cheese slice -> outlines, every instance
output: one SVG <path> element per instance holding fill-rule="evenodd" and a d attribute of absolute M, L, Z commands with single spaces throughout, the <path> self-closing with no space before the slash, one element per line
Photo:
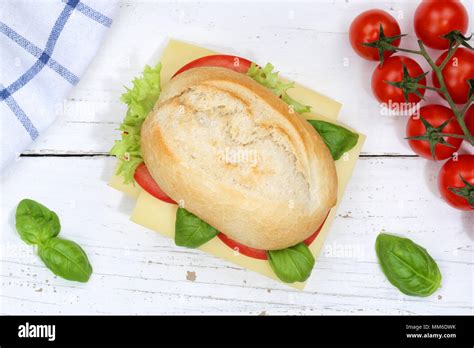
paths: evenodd
<path fill-rule="evenodd" d="M 139 185 L 134 183 L 126 184 L 124 182 L 124 178 L 121 176 L 115 174 L 117 170 L 115 170 L 113 175 L 110 180 L 108 184 L 111 187 L 126 194 L 128 196 L 134 198 L 138 198 L 139 194 L 140 196 L 141 189 Z"/>
<path fill-rule="evenodd" d="M 131 221 L 158 232 L 174 240 L 177 205 L 164 202 L 155 198 L 142 189 L 131 217 Z M 310 244 L 310 249 L 316 259 L 320 252 L 331 225 L 337 213 L 337 207 L 342 200 L 342 196 L 356 162 L 365 138 L 364 136 L 360 136 L 357 145 L 342 158 L 336 162 L 336 169 L 338 177 L 338 204 L 330 212 L 323 227 L 314 241 Z M 269 265 L 268 261 L 255 259 L 240 254 L 226 245 L 218 238 L 214 238 L 199 248 L 201 250 L 209 253 L 271 278 L 280 281 L 276 276 Z M 299 289 L 304 289 L 305 283 L 297 282 L 287 285 Z"/>
<path fill-rule="evenodd" d="M 158 232 L 167 237 L 174 239 L 175 231 L 176 213 L 178 205 L 164 202 L 157 199 L 152 196 L 142 189 L 131 217 L 132 221 L 145 227 Z M 240 266 L 257 272 L 279 281 L 266 260 L 261 260 L 250 258 L 229 247 L 223 243 L 220 239 L 216 237 L 198 248 L 203 251 L 232 262 Z M 290 285 L 302 290 L 304 283 L 295 283 Z"/>
<path fill-rule="evenodd" d="M 136 185 L 131 184 L 125 185 L 121 177 L 113 176 L 108 185 L 131 196 L 137 198 L 137 202 L 131 217 L 132 221 L 143 226 L 156 231 L 170 238 L 174 238 L 177 205 L 166 203 L 155 198 Z M 174 73 L 187 63 L 197 58 L 216 53 L 203 48 L 178 41 L 171 40 L 161 56 L 162 67 L 162 84 L 166 83 Z M 303 103 L 312 107 L 313 112 L 304 115 L 309 119 L 321 119 L 335 123 L 342 104 L 297 84 L 290 91 L 290 96 Z M 219 238 L 215 238 L 203 245 L 199 249 L 281 282 L 276 276 L 269 265 L 268 261 L 255 259 L 243 255 L 225 245 Z M 344 191 L 360 153 L 365 137 L 359 133 L 359 139 L 357 145 L 336 162 L 336 168 L 338 179 L 338 206 L 341 201 Z M 316 260 L 329 231 L 330 226 L 336 215 L 337 205 L 331 211 L 317 237 L 309 247 Z M 286 285 L 299 289 L 304 289 L 305 283 L 298 282 Z"/>

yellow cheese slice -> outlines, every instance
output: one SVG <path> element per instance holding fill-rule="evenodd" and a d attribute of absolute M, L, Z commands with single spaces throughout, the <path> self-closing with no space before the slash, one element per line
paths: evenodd
<path fill-rule="evenodd" d="M 158 232 L 170 238 L 174 238 L 177 205 L 164 202 L 157 199 L 146 192 L 141 190 L 134 210 L 131 217 L 131 221 Z M 310 246 L 310 248 L 316 260 L 320 252 L 331 225 L 337 213 L 337 208 L 342 199 L 343 193 L 350 177 L 362 147 L 365 137 L 361 134 L 357 145 L 336 162 L 336 167 L 338 178 L 338 201 L 337 206 L 333 208 L 328 216 L 324 225 L 316 238 Z M 279 281 L 266 260 L 260 260 L 251 258 L 241 254 L 225 245 L 219 238 L 215 238 L 198 248 L 201 250 L 232 262 L 238 265 Z M 299 289 L 304 289 L 305 283 L 295 282 L 287 285 Z"/>
<path fill-rule="evenodd" d="M 160 201 L 141 189 L 136 185 L 124 185 L 121 177 L 113 176 L 109 185 L 133 197 L 137 197 L 137 202 L 131 218 L 132 221 L 143 226 L 156 231 L 170 238 L 174 238 L 175 223 L 177 206 Z M 165 50 L 161 59 L 163 65 L 162 74 L 162 80 L 165 84 L 177 70 L 190 61 L 215 52 L 200 47 L 173 40 L 171 40 Z M 336 121 L 341 105 L 329 98 L 296 84 L 289 94 L 302 103 L 312 106 L 313 112 L 305 115 L 308 119 L 321 119 L 337 123 Z M 219 238 L 215 238 L 199 248 L 204 251 L 279 281 L 267 261 L 254 259 L 241 254 L 225 245 Z M 357 145 L 336 162 L 336 168 L 339 182 L 338 189 L 338 206 L 341 201 L 343 193 L 359 155 L 365 138 L 364 134 L 360 134 Z M 309 247 L 316 259 L 322 247 L 332 222 L 336 215 L 337 205 L 331 211 L 323 227 L 317 237 Z M 306 283 L 293 283 L 288 285 L 298 289 L 303 289 Z"/>
<path fill-rule="evenodd" d="M 115 174 L 116 170 L 115 169 L 114 174 L 109 181 L 108 185 L 113 188 L 124 193 L 128 196 L 134 198 L 138 198 L 139 194 L 140 194 L 141 190 L 139 185 L 134 183 L 126 184 L 124 182 L 124 178 L 121 176 Z"/>
<path fill-rule="evenodd" d="M 175 231 L 176 212 L 179 205 L 164 202 L 157 199 L 150 195 L 146 191 L 142 190 L 138 198 L 131 220 L 136 223 L 155 231 L 159 232 L 168 237 L 174 239 Z M 253 259 L 241 254 L 236 250 L 232 249 L 223 243 L 220 239 L 216 237 L 203 245 L 198 249 L 213 255 L 227 260 L 240 266 L 254 271 L 272 278 L 279 281 L 269 265 L 268 261 L 264 260 Z M 294 283 L 289 285 L 298 289 L 303 289 L 304 283 Z"/>

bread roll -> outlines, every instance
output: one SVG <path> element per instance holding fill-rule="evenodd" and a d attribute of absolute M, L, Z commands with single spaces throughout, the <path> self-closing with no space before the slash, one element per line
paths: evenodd
<path fill-rule="evenodd" d="M 322 223 L 331 207 L 335 205 L 337 197 L 337 177 L 334 162 L 328 149 L 319 135 L 305 119 L 291 110 L 282 100 L 247 76 L 224 68 L 210 67 L 200 67 L 188 70 L 173 78 L 164 88 L 159 100 L 143 125 L 141 136 L 141 146 L 144 160 L 152 176 L 164 192 L 185 208 L 234 240 L 250 247 L 267 250 L 283 249 L 295 245 L 309 237 Z"/>

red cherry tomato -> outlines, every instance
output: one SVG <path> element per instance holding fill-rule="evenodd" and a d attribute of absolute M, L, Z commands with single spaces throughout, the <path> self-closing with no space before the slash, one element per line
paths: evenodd
<path fill-rule="evenodd" d="M 378 50 L 375 48 L 363 46 L 362 43 L 369 43 L 379 39 L 380 29 L 381 24 L 385 35 L 386 36 L 395 36 L 401 33 L 400 28 L 395 18 L 385 11 L 376 9 L 372 10 L 366 11 L 356 17 L 352 22 L 349 31 L 349 35 L 351 46 L 357 54 L 363 58 L 370 60 L 379 60 Z M 395 52 L 385 51 L 383 56 L 387 58 Z M 391 44 L 398 47 L 400 43 L 400 39 L 396 39 Z"/>
<path fill-rule="evenodd" d="M 414 17 L 414 26 L 416 35 L 421 39 L 426 46 L 437 49 L 449 49 L 449 41 L 441 37 L 454 30 L 458 30 L 465 35 L 468 27 L 468 15 L 464 6 L 458 0 L 434 0 L 428 1 L 424 0 L 416 9 Z"/>
<path fill-rule="evenodd" d="M 469 89 L 468 79 L 474 79 L 474 51 L 463 47 L 458 49 L 442 71 L 442 75 L 449 93 L 451 97 L 456 104 L 464 104 L 467 102 Z M 448 51 L 445 51 L 436 61 L 436 65 L 441 65 L 447 55 Z M 439 87 L 439 81 L 435 73 L 433 71 L 433 83 L 435 87 Z M 445 97 L 440 94 L 443 98 Z"/>
<path fill-rule="evenodd" d="M 426 133 L 426 129 L 421 120 L 420 116 L 435 128 L 441 126 L 441 124 L 448 120 L 452 120 L 442 129 L 442 133 L 458 134 L 462 136 L 463 132 L 458 123 L 452 110 L 442 105 L 428 105 L 422 107 L 419 112 L 409 118 L 407 123 L 406 132 L 406 137 L 420 136 Z M 451 157 L 453 153 L 457 151 L 461 145 L 463 139 L 460 138 L 444 137 L 444 140 L 455 147 L 450 147 L 439 143 L 435 145 L 435 156 L 436 160 L 442 160 Z M 433 160 L 430 148 L 430 142 L 427 140 L 415 140 L 409 139 L 408 142 L 413 151 L 420 156 L 428 159 Z"/>
<path fill-rule="evenodd" d="M 440 193 L 447 203 L 453 207 L 462 210 L 474 210 L 474 155 L 466 154 L 462 155 L 459 155 L 457 159 L 455 158 L 448 160 L 441 169 L 438 178 L 438 185 Z M 459 189 L 463 189 L 465 195 L 458 195 L 451 191 L 450 188 Z M 470 205 L 468 199 L 465 197 L 470 197 L 472 205 Z M 468 183 L 468 184 L 462 181 L 461 177 Z"/>
<path fill-rule="evenodd" d="M 472 135 L 474 136 L 474 104 L 469 107 L 464 116 L 464 120 L 467 127 L 471 134 Z"/>
<path fill-rule="evenodd" d="M 223 233 L 219 233 L 218 236 L 220 240 L 230 248 L 235 250 L 244 255 L 256 259 L 267 260 L 267 251 L 265 250 L 252 248 L 245 245 L 237 242 L 231 239 Z M 329 212 L 328 212 L 327 216 L 319 228 L 309 237 L 303 242 L 308 246 L 315 240 L 325 223 Z"/>
<path fill-rule="evenodd" d="M 209 56 L 201 57 L 187 64 L 177 71 L 173 76 L 173 77 L 183 72 L 192 68 L 201 67 L 222 67 L 233 70 L 240 73 L 246 73 L 250 67 L 252 62 L 244 58 L 230 55 L 211 55 Z"/>
<path fill-rule="evenodd" d="M 419 64 L 413 59 L 403 56 L 393 56 L 386 59 L 382 66 L 379 64 L 373 72 L 371 84 L 373 93 L 379 102 L 390 104 L 392 108 L 399 106 L 406 105 L 403 91 L 399 88 L 386 83 L 386 81 L 393 82 L 400 82 L 403 78 L 403 64 L 406 65 L 409 75 L 413 78 L 421 75 L 423 71 Z M 415 104 L 417 103 L 422 99 L 413 93 L 409 93 L 408 100 L 410 104 Z M 426 79 L 422 78 L 418 83 L 426 86 Z M 418 91 L 424 96 L 425 89 L 420 88 Z"/>
<path fill-rule="evenodd" d="M 164 202 L 169 203 L 176 204 L 176 202 L 172 199 L 164 192 L 161 189 L 149 172 L 145 164 L 141 163 L 137 168 L 134 174 L 134 178 L 137 183 L 147 192 L 156 198 L 157 198 Z"/>

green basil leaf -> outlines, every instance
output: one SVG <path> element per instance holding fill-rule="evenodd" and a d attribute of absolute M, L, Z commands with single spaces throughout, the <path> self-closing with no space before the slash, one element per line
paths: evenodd
<path fill-rule="evenodd" d="M 433 294 L 440 286 L 442 277 L 439 269 L 436 263 L 426 250 L 409 239 L 383 233 L 378 235 L 375 247 L 379 262 L 384 273 L 390 282 L 403 293 L 412 296 L 420 296 L 424 297 Z"/>
<path fill-rule="evenodd" d="M 92 267 L 85 252 L 79 245 L 74 242 L 56 237 L 54 237 L 39 245 L 38 254 L 41 259 L 52 272 L 58 276 L 68 280 L 83 282 L 87 282 L 92 274 Z"/>
<path fill-rule="evenodd" d="M 302 242 L 294 246 L 284 249 L 267 251 L 267 254 L 270 265 L 276 275 L 284 282 L 289 283 L 305 281 L 311 274 L 315 261 L 314 257 L 306 244 Z"/>
<path fill-rule="evenodd" d="M 215 228 L 183 208 L 178 208 L 176 217 L 175 232 L 175 245 L 192 248 L 196 248 L 207 242 L 216 236 L 217 236 L 218 232 Z"/>
<path fill-rule="evenodd" d="M 57 214 L 41 204 L 30 199 L 23 199 L 19 204 L 16 210 L 16 228 L 22 240 L 29 244 L 39 244 L 48 239 L 57 236 L 61 228 Z"/>
<path fill-rule="evenodd" d="M 329 122 L 318 120 L 307 120 L 316 130 L 321 136 L 329 149 L 334 160 L 338 160 L 344 153 L 350 150 L 356 145 L 358 141 L 359 135 L 343 127 Z"/>

